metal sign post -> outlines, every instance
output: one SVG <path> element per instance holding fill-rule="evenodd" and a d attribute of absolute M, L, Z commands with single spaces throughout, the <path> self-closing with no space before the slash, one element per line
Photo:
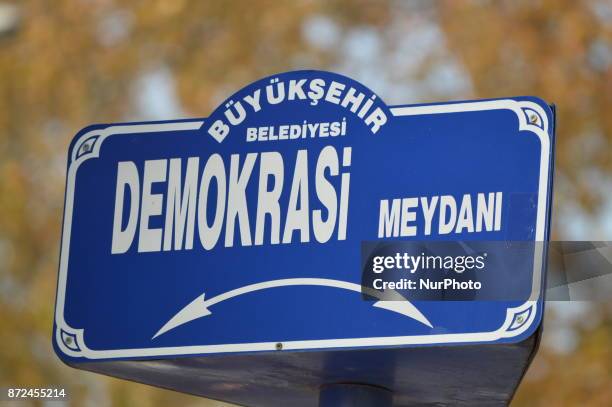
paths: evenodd
<path fill-rule="evenodd" d="M 352 384 L 335 384 L 323 386 L 320 393 L 319 404 L 320 407 L 368 407 L 374 406 L 381 407 L 388 407 L 392 406 L 393 394 L 390 390 L 384 388 L 362 384 Z"/>

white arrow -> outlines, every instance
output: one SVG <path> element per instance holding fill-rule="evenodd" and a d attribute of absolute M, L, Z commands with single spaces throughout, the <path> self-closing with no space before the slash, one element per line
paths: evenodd
<path fill-rule="evenodd" d="M 357 284 L 338 280 L 319 278 L 290 278 L 286 279 L 273 280 L 249 285 L 234 289 L 209 299 L 205 301 L 205 294 L 200 295 L 171 318 L 152 338 L 153 339 L 179 326 L 191 321 L 211 314 L 209 307 L 215 304 L 240 295 L 255 291 L 278 287 L 302 285 L 321 286 L 332 287 L 354 291 L 362 293 L 362 286 Z M 364 293 L 379 300 L 372 305 L 376 307 L 399 313 L 416 320 L 426 325 L 432 329 L 433 327 L 427 318 L 412 304 L 394 291 L 390 293 L 399 300 L 381 300 L 384 296 L 388 299 L 389 292 L 380 292 L 371 288 L 363 287 Z"/>

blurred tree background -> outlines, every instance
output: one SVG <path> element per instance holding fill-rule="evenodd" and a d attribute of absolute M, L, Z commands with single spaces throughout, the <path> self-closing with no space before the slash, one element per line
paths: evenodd
<path fill-rule="evenodd" d="M 609 0 L 391 1 L 309 1 L 65 0 L 0 0 L 0 322 L 0 386 L 34 386 L 65 385 L 72 393 L 72 405 L 221 405 L 214 402 L 74 370 L 59 363 L 50 346 L 62 214 L 67 146 L 73 134 L 87 124 L 206 116 L 224 97 L 248 83 L 275 72 L 307 68 L 329 69 L 351 76 L 378 92 L 388 104 L 524 95 L 537 95 L 559 107 L 554 235 L 561 240 L 612 240 L 612 4 Z M 514 405 L 612 405 L 612 307 L 604 302 L 556 304 L 549 307 L 543 345 L 515 399 Z"/>

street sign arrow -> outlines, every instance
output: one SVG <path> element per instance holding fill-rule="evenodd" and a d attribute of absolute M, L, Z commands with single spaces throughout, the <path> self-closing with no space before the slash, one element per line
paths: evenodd
<path fill-rule="evenodd" d="M 275 280 L 252 284 L 235 289 L 205 300 L 205 294 L 199 296 L 173 316 L 163 327 L 158 330 L 152 338 L 153 339 L 183 324 L 211 314 L 209 307 L 234 297 L 256 291 L 278 287 L 306 285 L 332 287 L 361 293 L 375 298 L 384 299 L 374 302 L 373 306 L 402 314 L 415 320 L 431 328 L 434 328 L 427 318 L 412 304 L 404 298 L 396 294 L 397 300 L 391 300 L 388 292 L 382 292 L 365 287 L 363 288 L 358 284 L 337 280 L 317 278 L 293 278 L 287 279 Z"/>

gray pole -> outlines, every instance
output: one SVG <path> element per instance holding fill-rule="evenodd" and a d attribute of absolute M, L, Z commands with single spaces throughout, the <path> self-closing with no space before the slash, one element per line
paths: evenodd
<path fill-rule="evenodd" d="M 319 399 L 319 407 L 392 407 L 393 393 L 389 390 L 381 387 L 364 384 L 342 383 L 340 384 L 334 384 L 326 385 L 321 388 Z"/>

